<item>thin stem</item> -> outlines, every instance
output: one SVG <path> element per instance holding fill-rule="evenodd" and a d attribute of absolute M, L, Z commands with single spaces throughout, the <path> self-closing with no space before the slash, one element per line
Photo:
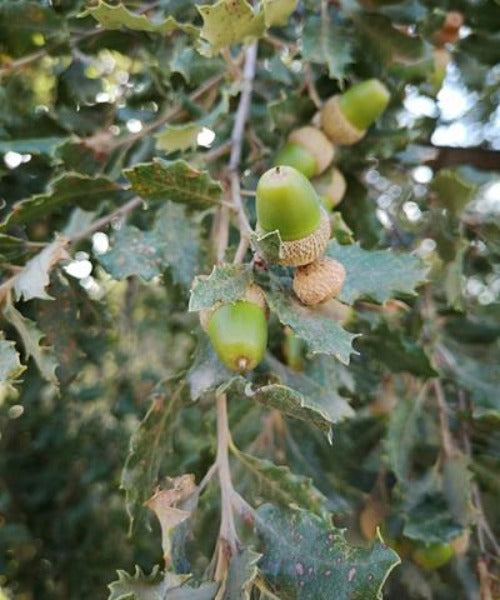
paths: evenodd
<path fill-rule="evenodd" d="M 227 399 L 226 394 L 218 394 L 216 398 L 217 432 L 217 452 L 216 463 L 218 467 L 218 471 L 221 495 L 221 520 L 219 537 L 226 541 L 232 554 L 235 555 L 238 549 L 239 542 L 236 529 L 232 507 L 232 500 L 235 493 L 231 478 L 228 449 L 230 441 L 230 434 L 227 413 Z"/>
<path fill-rule="evenodd" d="M 235 256 L 234 262 L 242 262 L 249 244 L 250 236 L 252 230 L 245 212 L 243 205 L 240 186 L 240 176 L 239 171 L 241 160 L 244 132 L 249 112 L 256 68 L 257 50 L 256 42 L 247 47 L 245 54 L 245 61 L 243 71 L 242 90 L 236 113 L 235 120 L 231 136 L 231 153 L 228 168 L 232 200 L 238 221 L 240 232 L 240 243 Z"/>
<path fill-rule="evenodd" d="M 456 451 L 449 427 L 448 420 L 448 407 L 446 403 L 445 395 L 440 381 L 436 378 L 432 383 L 434 388 L 435 396 L 437 403 L 442 441 L 442 451 L 445 459 L 450 458 L 456 455 Z"/>

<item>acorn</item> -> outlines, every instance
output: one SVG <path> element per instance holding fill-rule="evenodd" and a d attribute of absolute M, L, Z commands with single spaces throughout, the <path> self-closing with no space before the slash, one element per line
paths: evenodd
<path fill-rule="evenodd" d="M 267 308 L 263 292 L 256 284 L 251 284 L 247 289 L 243 298 L 233 303 L 215 305 L 211 310 L 200 311 L 200 323 L 202 327 L 208 334 L 215 351 L 222 363 L 232 370 L 241 373 L 255 368 L 262 359 L 265 353 L 267 344 Z"/>
<path fill-rule="evenodd" d="M 331 229 L 328 215 L 322 206 L 314 188 L 307 178 L 295 168 L 288 166 L 276 166 L 264 173 L 258 183 L 256 193 L 256 203 L 258 230 L 262 233 L 278 231 L 282 242 L 280 249 L 279 264 L 297 266 L 304 265 L 310 263 L 323 254 L 330 235 Z"/>
<path fill-rule="evenodd" d="M 297 268 L 295 274 L 293 282 L 293 290 L 301 302 L 306 305 L 314 305 L 322 303 L 331 298 L 337 296 L 340 292 L 344 283 L 346 275 L 343 265 L 338 261 L 329 257 L 322 257 L 310 264 L 303 266 Z"/>
<path fill-rule="evenodd" d="M 324 207 L 329 212 L 343 200 L 347 186 L 346 181 L 341 171 L 336 168 L 332 168 L 326 175 L 316 182 L 316 188 L 319 194 Z"/>
<path fill-rule="evenodd" d="M 326 134 L 334 143 L 348 145 L 354 144 L 364 137 L 367 129 L 387 107 L 390 99 L 390 93 L 383 83 L 376 79 L 370 79 L 354 85 L 341 95 L 335 95 L 326 102 L 321 110 L 321 127 Z"/>
<path fill-rule="evenodd" d="M 427 570 L 434 570 L 440 568 L 450 561 L 454 554 L 453 546 L 449 543 L 439 542 L 438 543 L 426 544 L 419 544 L 412 553 L 412 558 L 415 563 Z"/>
<path fill-rule="evenodd" d="M 307 126 L 294 130 L 289 136 L 287 142 L 283 149 L 278 153 L 273 163 L 277 166 L 284 165 L 293 167 L 309 178 L 324 172 L 333 160 L 334 156 L 334 147 L 321 130 L 311 126 Z"/>

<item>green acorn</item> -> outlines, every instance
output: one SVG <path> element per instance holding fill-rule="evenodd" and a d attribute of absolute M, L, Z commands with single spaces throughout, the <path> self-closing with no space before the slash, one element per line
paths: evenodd
<path fill-rule="evenodd" d="M 246 291 L 244 298 L 233 303 L 216 305 L 213 309 L 200 312 L 200 322 L 203 328 L 208 334 L 215 351 L 220 361 L 231 370 L 238 372 L 244 372 L 255 368 L 262 359 L 265 353 L 267 344 L 267 309 L 264 296 L 260 288 L 253 283 Z"/>
<path fill-rule="evenodd" d="M 416 547 L 412 554 L 412 558 L 415 563 L 427 570 L 434 570 L 443 566 L 450 561 L 454 554 L 453 546 L 449 543 L 433 543 L 431 544 L 421 544 Z"/>
<path fill-rule="evenodd" d="M 314 182 L 317 191 L 326 210 L 330 211 L 340 203 L 344 197 L 347 185 L 344 177 L 341 171 L 336 168 L 332 168 L 331 170 L 324 174 L 324 176 Z"/>
<path fill-rule="evenodd" d="M 293 167 L 285 166 L 277 166 L 264 173 L 258 182 L 256 194 L 258 229 L 262 232 L 278 231 L 282 241 L 279 263 L 285 265 L 293 265 L 297 266 L 310 263 L 323 254 L 330 235 L 330 225 L 328 217 L 313 187 L 306 177 Z"/>
<path fill-rule="evenodd" d="M 295 130 L 289 135 L 287 142 L 283 149 L 278 153 L 274 161 L 275 166 L 285 165 L 293 167 L 309 178 L 322 173 L 330 164 L 334 157 L 334 147 L 328 139 L 317 127 L 306 126 Z"/>
<path fill-rule="evenodd" d="M 381 81 L 375 79 L 370 79 L 354 85 L 343 94 L 334 96 L 327 101 L 322 108 L 320 115 L 321 127 L 325 133 L 334 143 L 348 145 L 356 143 L 364 136 L 367 129 L 387 107 L 390 99 L 390 93 Z"/>

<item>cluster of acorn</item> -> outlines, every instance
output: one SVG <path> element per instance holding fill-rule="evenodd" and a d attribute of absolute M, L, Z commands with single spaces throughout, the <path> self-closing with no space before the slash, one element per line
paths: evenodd
<path fill-rule="evenodd" d="M 263 174 L 259 180 L 256 192 L 257 231 L 263 234 L 278 231 L 281 239 L 278 264 L 296 267 L 292 288 L 300 301 L 309 306 L 322 303 L 339 294 L 346 276 L 343 264 L 323 254 L 331 234 L 330 217 L 326 211 L 340 201 L 345 190 L 345 182 L 339 170 L 333 169 L 330 180 L 321 198 L 309 178 L 322 174 L 332 163 L 335 152 L 334 144 L 347 145 L 356 143 L 363 137 L 367 129 L 385 109 L 390 99 L 389 92 L 379 80 L 372 79 L 352 86 L 349 90 L 326 101 L 317 118 L 321 128 L 306 126 L 292 132 L 285 146 L 278 154 L 274 162 L 275 166 Z M 246 291 L 243 298 L 231 304 L 217 304 L 209 310 L 200 312 L 200 323 L 207 333 L 220 360 L 231 370 L 242 372 L 253 369 L 263 358 L 267 344 L 267 308 L 263 291 L 253 282 Z"/>

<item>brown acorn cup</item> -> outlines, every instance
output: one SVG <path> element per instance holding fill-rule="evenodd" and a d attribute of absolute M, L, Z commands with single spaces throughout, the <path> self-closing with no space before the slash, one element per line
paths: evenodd
<path fill-rule="evenodd" d="M 290 241 L 282 241 L 280 249 L 279 264 L 286 266 L 299 266 L 306 265 L 312 262 L 322 255 L 330 238 L 331 230 L 331 225 L 328 215 L 325 210 L 321 207 L 321 218 L 320 223 L 316 230 L 311 234 L 303 238 Z"/>
<path fill-rule="evenodd" d="M 339 294 L 345 281 L 346 274 L 343 266 L 340 262 L 328 257 L 323 257 L 316 260 L 312 263 L 298 268 L 295 273 L 293 284 L 293 290 L 301 302 L 306 305 L 314 305 L 322 303 L 331 298 Z"/>
<path fill-rule="evenodd" d="M 350 123 L 346 118 L 342 112 L 339 105 L 339 96 L 332 96 L 322 107 L 320 115 L 320 120 L 322 129 L 332 142 L 345 145 L 351 145 L 356 143 L 364 137 L 365 131 L 360 130 Z"/>

